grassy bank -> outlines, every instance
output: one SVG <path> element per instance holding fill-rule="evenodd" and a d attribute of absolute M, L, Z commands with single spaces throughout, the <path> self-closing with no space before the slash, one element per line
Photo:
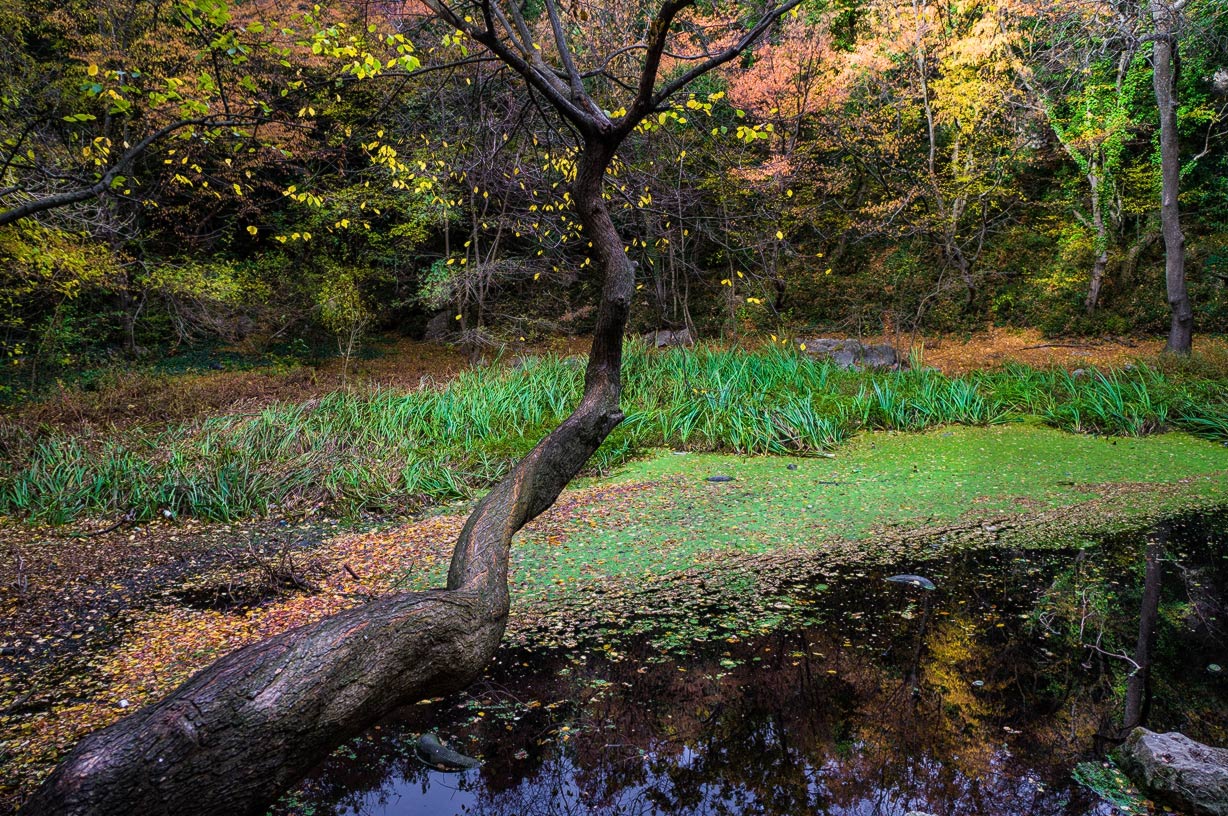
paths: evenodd
<path fill-rule="evenodd" d="M 1068 544 L 1101 534 L 1121 522 L 1137 527 L 1145 518 L 1228 501 L 1228 449 L 1181 433 L 1124 439 L 1071 435 L 1030 423 L 988 427 L 938 429 L 916 434 L 867 433 L 849 442 L 835 459 L 712 454 L 652 455 L 630 464 L 611 478 L 595 480 L 582 501 L 564 493 L 559 510 L 524 531 L 513 550 L 513 593 L 521 610 L 534 608 L 539 597 L 573 594 L 577 586 L 613 581 L 633 586 L 694 567 L 720 564 L 734 558 L 822 550 L 824 563 L 889 563 L 942 540 L 944 545 L 998 543 L 1024 547 L 1056 538 Z M 443 556 L 428 570 L 414 570 L 414 588 L 440 585 L 449 562 Z M 732 482 L 711 483 L 705 477 L 716 474 L 731 476 Z"/>
<path fill-rule="evenodd" d="M 39 436 L 16 426 L 0 427 L 6 466 L 0 480 L 0 513 L 56 523 L 129 512 L 142 519 L 164 512 L 220 520 L 325 507 L 340 512 L 410 508 L 464 496 L 493 480 L 567 414 L 580 395 L 584 363 L 578 358 L 544 357 L 513 367 L 498 365 L 466 371 L 444 386 L 407 392 L 380 388 L 336 392 L 302 403 L 278 403 L 255 412 L 198 420 L 153 433 L 136 429 L 73 436 L 55 432 Z M 931 370 L 873 374 L 841 370 L 788 350 L 741 351 L 705 349 L 656 353 L 633 348 L 626 360 L 626 420 L 596 455 L 592 467 L 603 471 L 650 447 L 745 453 L 814 453 L 834 449 L 858 431 L 872 429 L 918 431 L 946 424 L 991 425 L 1031 416 L 1063 430 L 1133 436 L 1174 428 L 1221 440 L 1228 439 L 1228 397 L 1221 382 L 1141 367 L 1076 377 L 1064 371 L 1013 367 L 952 378 Z"/>

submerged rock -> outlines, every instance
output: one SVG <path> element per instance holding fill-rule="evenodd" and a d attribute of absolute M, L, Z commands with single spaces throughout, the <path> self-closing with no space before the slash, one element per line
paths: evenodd
<path fill-rule="evenodd" d="M 892 575 L 884 579 L 886 581 L 906 584 L 918 587 L 927 590 L 932 590 L 936 589 L 936 585 L 929 579 L 922 576 L 909 574 Z"/>
<path fill-rule="evenodd" d="M 482 763 L 474 758 L 463 755 L 443 745 L 437 736 L 432 733 L 425 733 L 418 737 L 415 746 L 419 755 L 425 763 L 437 769 L 447 771 L 461 771 L 479 767 Z"/>
<path fill-rule="evenodd" d="M 1199 743 L 1178 732 L 1159 734 L 1141 727 L 1134 729 L 1121 749 L 1121 766 L 1136 784 L 1145 789 L 1154 797 L 1184 812 L 1214 816 L 1228 816 L 1228 749 L 1216 748 Z"/>

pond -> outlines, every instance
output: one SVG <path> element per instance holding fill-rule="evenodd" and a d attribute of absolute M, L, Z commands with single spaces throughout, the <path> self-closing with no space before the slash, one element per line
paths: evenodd
<path fill-rule="evenodd" d="M 514 816 L 672 814 L 1064 814 L 1074 816 L 1122 813 L 1071 778 L 1077 763 L 1100 760 L 1122 735 L 1121 721 L 1129 705 L 1154 730 L 1177 730 L 1212 744 L 1228 745 L 1228 595 L 1228 511 L 1174 517 L 1143 531 L 1046 549 L 985 548 L 888 567 L 799 573 L 792 592 L 775 599 L 780 607 L 802 612 L 772 631 L 752 633 L 729 623 L 722 636 L 663 651 L 661 638 L 646 634 L 570 649 L 505 649 L 483 679 L 465 694 L 415 705 L 339 749 L 274 809 L 277 814 L 473 814 Z M 457 750 L 484 759 L 479 769 L 451 774 L 429 768 L 416 757 L 415 736 L 432 730 Z M 698 602 L 685 616 L 718 619 L 728 611 Z M 900 572 L 932 580 L 935 589 L 887 579 Z M 677 624 L 668 616 L 653 624 L 660 630 Z M 1140 639 L 1140 617 L 1155 635 Z"/>

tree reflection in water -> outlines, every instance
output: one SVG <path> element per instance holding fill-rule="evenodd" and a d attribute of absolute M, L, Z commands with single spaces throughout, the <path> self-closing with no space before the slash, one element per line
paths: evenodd
<path fill-rule="evenodd" d="M 1228 567 L 1225 514 L 1180 517 L 1147 534 L 1110 537 L 1089 549 L 979 550 L 904 568 L 933 578 L 939 589 L 930 592 L 881 580 L 899 569 L 844 573 L 815 599 L 810 624 L 760 636 L 697 644 L 686 656 L 663 657 L 644 637 L 611 653 L 505 651 L 482 685 L 467 696 L 414 707 L 330 759 L 277 812 L 523 816 L 678 814 L 846 814 L 900 816 L 913 810 L 936 814 L 1108 814 L 1114 811 L 1069 781 L 1070 767 L 1093 752 L 1097 735 L 1119 731 L 1126 689 L 1142 688 L 1128 678 L 1139 647 L 1140 609 L 1156 621 L 1149 650 L 1150 725 L 1218 744 L 1228 743 L 1228 687 L 1208 664 L 1228 665 L 1222 610 Z M 429 771 L 412 757 L 412 734 L 435 727 L 460 750 L 485 757 L 484 767 L 460 776 Z"/>

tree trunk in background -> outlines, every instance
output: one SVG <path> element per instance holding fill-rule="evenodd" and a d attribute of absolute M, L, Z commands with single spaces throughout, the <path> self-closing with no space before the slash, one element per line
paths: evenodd
<path fill-rule="evenodd" d="M 1184 1 L 1152 0 L 1150 10 L 1156 33 L 1153 55 L 1153 85 L 1160 118 L 1160 140 L 1162 187 L 1161 208 L 1162 233 L 1166 250 L 1166 289 L 1172 317 L 1166 352 L 1189 355 L 1192 345 L 1192 310 L 1187 290 L 1184 263 L 1184 238 L 1181 226 L 1178 198 L 1180 189 L 1180 157 L 1177 126 L 1175 59 L 1177 55 L 1177 33 L 1179 20 Z"/>
<path fill-rule="evenodd" d="M 1120 278 L 1123 286 L 1128 287 L 1134 285 L 1141 256 L 1148 251 L 1153 244 L 1162 237 L 1160 233 L 1150 230 L 1143 233 L 1127 251 L 1122 261 L 1121 266 Z"/>
<path fill-rule="evenodd" d="M 634 271 L 601 195 L 601 179 L 618 143 L 598 138 L 587 139 L 573 190 L 578 212 L 605 277 L 581 403 L 559 427 L 541 441 L 476 507 L 455 545 L 446 590 L 393 595 L 238 650 L 202 670 L 168 697 L 84 738 L 26 804 L 22 814 L 55 816 L 258 814 L 339 744 L 401 705 L 459 690 L 478 677 L 499 646 L 509 607 L 507 568 L 512 535 L 549 507 L 623 417 L 620 408 L 622 339 L 634 289 Z"/>
<path fill-rule="evenodd" d="M 1092 223 L 1096 236 L 1095 241 L 1096 255 L 1091 276 L 1088 294 L 1085 303 L 1086 313 L 1091 316 L 1097 307 L 1108 258 L 1108 239 L 1103 210 L 1100 176 L 1094 171 L 1087 174 L 1091 192 Z"/>

